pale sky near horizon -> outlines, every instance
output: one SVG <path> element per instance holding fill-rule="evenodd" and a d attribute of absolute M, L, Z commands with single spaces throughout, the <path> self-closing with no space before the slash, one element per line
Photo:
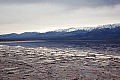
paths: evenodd
<path fill-rule="evenodd" d="M 52 30 L 68 28 L 73 27 L 87 27 L 100 25 L 107 24 L 120 23 L 120 0 L 0 0 L 0 34 L 17 33 L 27 32 L 31 32 L 35 31 L 36 32 L 41 32 L 52 31 Z"/>

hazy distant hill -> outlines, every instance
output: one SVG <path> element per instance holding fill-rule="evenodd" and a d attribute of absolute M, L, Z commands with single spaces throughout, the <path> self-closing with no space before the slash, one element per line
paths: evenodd
<path fill-rule="evenodd" d="M 32 32 L 26 32 L 21 34 L 11 33 L 13 34 L 0 35 L 0 40 L 106 40 L 111 39 L 109 40 L 114 39 L 120 39 L 120 24 L 108 24 L 110 25 L 105 25 L 101 26 L 94 28 L 96 27 L 88 28 L 90 27 L 86 28 L 88 27 L 83 28 L 85 27 L 76 28 L 62 29 L 57 30 L 44 33 Z"/>

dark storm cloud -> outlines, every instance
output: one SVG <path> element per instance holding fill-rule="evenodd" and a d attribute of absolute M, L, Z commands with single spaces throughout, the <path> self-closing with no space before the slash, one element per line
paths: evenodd
<path fill-rule="evenodd" d="M 64 5 L 68 6 L 77 7 L 93 7 L 108 6 L 112 6 L 120 4 L 120 0 L 0 0 L 0 3 L 5 4 L 14 3 L 12 4 L 17 3 L 15 4 L 19 3 L 17 4 L 22 4 L 37 3 L 51 3 L 52 5 L 52 3 Z"/>

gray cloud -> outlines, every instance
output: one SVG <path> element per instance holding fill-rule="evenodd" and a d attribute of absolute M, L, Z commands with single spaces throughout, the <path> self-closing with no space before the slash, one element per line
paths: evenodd
<path fill-rule="evenodd" d="M 3 4 L 12 4 L 10 3 L 17 4 L 22 4 L 37 3 L 45 3 L 56 4 L 65 5 L 73 7 L 93 7 L 108 6 L 114 6 L 120 4 L 120 0 L 0 0 L 0 3 Z"/>
<path fill-rule="evenodd" d="M 38 31 L 43 32 L 58 29 L 74 27 L 87 26 L 92 26 L 101 24 L 116 23 L 120 22 L 120 15 L 119 17 L 120 11 L 120 0 L 0 0 L 0 34 L 7 33 L 15 32 L 19 33 L 27 31 Z M 115 6 L 116 7 L 111 7 L 111 6 Z"/>

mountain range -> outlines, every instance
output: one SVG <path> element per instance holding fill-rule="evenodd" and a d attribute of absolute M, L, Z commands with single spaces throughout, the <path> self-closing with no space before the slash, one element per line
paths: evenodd
<path fill-rule="evenodd" d="M 72 27 L 74 28 L 64 29 L 59 29 L 54 31 L 50 31 L 45 33 L 33 32 L 26 32 L 19 34 L 14 33 L 8 34 L 0 35 L 0 41 L 15 40 L 120 40 L 120 24 L 107 24 L 109 25 L 104 25 L 96 27 L 80 27 L 76 28 Z"/>

